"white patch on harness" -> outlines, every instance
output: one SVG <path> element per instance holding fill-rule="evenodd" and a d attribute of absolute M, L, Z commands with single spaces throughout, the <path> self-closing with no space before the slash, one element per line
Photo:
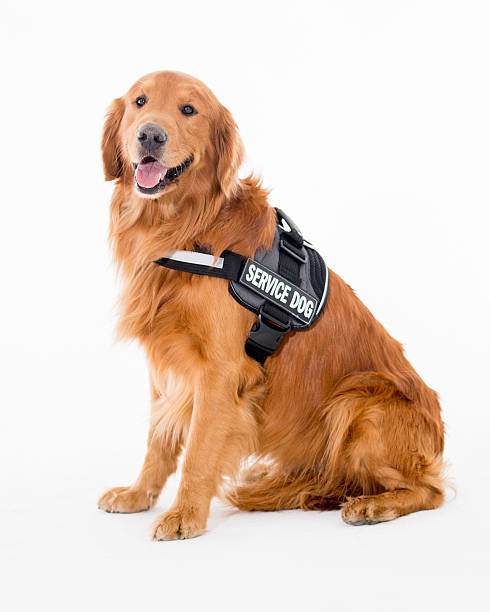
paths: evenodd
<path fill-rule="evenodd" d="M 216 259 L 214 255 L 199 252 L 175 250 L 168 253 L 164 256 L 164 258 L 178 261 L 186 263 L 194 264 L 221 269 L 223 269 L 224 259 L 220 257 Z"/>

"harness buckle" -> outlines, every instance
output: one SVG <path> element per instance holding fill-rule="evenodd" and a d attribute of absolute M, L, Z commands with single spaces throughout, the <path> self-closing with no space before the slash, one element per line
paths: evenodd
<path fill-rule="evenodd" d="M 254 345 L 267 354 L 271 355 L 276 351 L 284 336 L 291 331 L 290 323 L 285 327 L 283 323 L 277 320 L 272 316 L 268 314 L 264 315 L 261 308 L 258 315 L 258 319 L 254 324 L 247 339 L 247 343 Z"/>
<path fill-rule="evenodd" d="M 282 227 L 286 232 L 291 241 L 300 249 L 303 245 L 304 239 L 297 225 L 293 222 L 291 218 L 287 215 L 279 208 L 275 208 L 278 219 L 282 223 Z"/>
<path fill-rule="evenodd" d="M 287 241 L 281 238 L 279 242 L 280 248 L 290 255 L 293 258 L 302 264 L 306 264 L 306 256 L 299 252 L 293 250 L 292 245 L 288 245 Z"/>

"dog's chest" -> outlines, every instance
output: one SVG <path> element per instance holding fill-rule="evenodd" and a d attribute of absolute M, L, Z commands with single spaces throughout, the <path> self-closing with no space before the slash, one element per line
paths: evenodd
<path fill-rule="evenodd" d="M 229 300 L 226 282 L 219 279 L 213 279 L 165 269 L 152 264 L 152 267 L 143 268 L 140 274 L 125 279 L 120 302 L 120 312 L 119 331 L 121 336 L 140 340 L 146 344 L 150 338 L 162 348 L 164 344 L 174 346 L 178 343 L 194 345 L 198 342 L 205 342 L 216 325 L 217 315 L 222 309 L 224 300 Z"/>

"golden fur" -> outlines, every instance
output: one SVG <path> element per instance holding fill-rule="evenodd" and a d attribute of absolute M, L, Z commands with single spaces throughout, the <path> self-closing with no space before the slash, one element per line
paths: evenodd
<path fill-rule="evenodd" d="M 211 499 L 220 492 L 231 503 L 242 510 L 315 509 L 342 508 L 342 518 L 350 524 L 384 522 L 417 510 L 436 508 L 443 502 L 442 456 L 443 428 L 437 394 L 425 385 L 404 356 L 402 346 L 392 338 L 344 282 L 332 271 L 327 306 L 316 324 L 306 331 L 290 333 L 263 368 L 245 354 L 244 343 L 255 317 L 229 295 L 226 280 L 163 269 L 151 262 L 172 249 L 192 249 L 195 244 L 206 245 L 216 256 L 227 248 L 250 257 L 260 246 L 271 247 L 276 217 L 259 182 L 253 177 L 237 179 L 243 148 L 231 115 L 200 81 L 180 73 L 162 72 L 147 75 L 111 105 L 104 129 L 102 148 L 106 179 L 116 181 L 111 207 L 110 238 L 124 283 L 120 304 L 119 336 L 138 340 L 147 352 L 152 395 L 151 418 L 147 455 L 140 475 L 133 486 L 110 489 L 98 502 L 108 512 L 133 512 L 148 509 L 155 503 L 169 475 L 175 471 L 180 451 L 185 447 L 180 486 L 174 505 L 153 524 L 153 536 L 160 540 L 194 537 L 205 530 Z M 148 121 L 164 126 L 169 138 L 163 155 L 168 166 L 177 165 L 192 153 L 194 161 L 179 179 L 154 198 L 142 197 L 135 189 L 132 162 L 136 161 L 135 137 L 138 127 Z M 191 118 L 181 114 L 179 105 L 191 103 L 199 112 Z M 144 94 L 149 101 L 139 109 L 133 101 Z"/>

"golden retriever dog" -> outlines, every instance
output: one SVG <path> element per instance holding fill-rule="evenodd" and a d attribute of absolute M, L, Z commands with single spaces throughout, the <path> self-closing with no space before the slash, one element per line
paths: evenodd
<path fill-rule="evenodd" d="M 227 280 L 158 267 L 154 261 L 173 250 L 192 250 L 203 244 L 216 259 L 226 249 L 251 258 L 260 247 L 271 249 L 277 216 L 257 178 L 238 179 L 244 149 L 231 114 L 201 81 L 183 74 L 165 71 L 144 76 L 110 106 L 103 131 L 102 152 L 106 180 L 115 181 L 110 214 L 110 240 L 123 282 L 118 330 L 120 337 L 138 340 L 146 352 L 151 389 L 151 415 L 146 457 L 138 479 L 130 486 L 112 488 L 99 499 L 99 507 L 109 512 L 132 513 L 153 507 L 169 476 L 176 470 L 180 453 L 185 449 L 179 490 L 172 506 L 153 523 L 153 536 L 157 541 L 196 537 L 205 531 L 212 498 L 218 495 L 239 509 L 269 511 L 298 508 L 313 510 L 341 508 L 342 520 L 351 525 L 372 524 L 440 506 L 444 499 L 443 450 L 444 431 L 437 394 L 427 387 L 404 356 L 402 346 L 392 338 L 341 278 L 331 271 L 328 301 L 318 320 L 307 330 L 288 333 L 278 350 L 262 364 L 248 356 L 243 347 L 257 316 L 232 299 Z"/>

